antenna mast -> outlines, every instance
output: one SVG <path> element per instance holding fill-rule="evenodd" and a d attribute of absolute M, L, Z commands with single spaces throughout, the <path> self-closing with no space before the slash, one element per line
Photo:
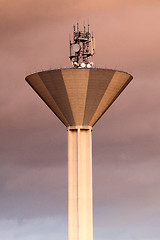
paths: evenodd
<path fill-rule="evenodd" d="M 74 68 L 90 68 L 93 66 L 93 62 L 89 62 L 88 58 L 94 55 L 95 53 L 95 39 L 93 36 L 93 32 L 91 35 L 90 31 L 90 27 L 88 23 L 88 32 L 86 29 L 85 24 L 83 31 L 80 31 L 79 29 L 79 25 L 77 22 L 77 30 L 75 24 L 73 27 L 73 41 L 72 43 L 70 39 L 70 57 L 69 57 L 73 64 Z"/>

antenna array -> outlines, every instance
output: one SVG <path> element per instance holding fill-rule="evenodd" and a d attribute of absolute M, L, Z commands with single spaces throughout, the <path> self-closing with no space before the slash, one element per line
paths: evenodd
<path fill-rule="evenodd" d="M 73 64 L 74 68 L 90 68 L 93 66 L 93 62 L 89 62 L 88 58 L 94 55 L 95 51 L 95 39 L 93 36 L 93 32 L 91 35 L 89 27 L 90 28 L 89 24 L 88 23 L 88 28 L 86 32 L 86 27 L 84 24 L 84 30 L 82 31 L 79 30 L 79 25 L 77 22 L 77 30 L 75 24 L 73 27 L 73 41 L 72 43 L 70 39 L 70 57 L 69 57 Z"/>

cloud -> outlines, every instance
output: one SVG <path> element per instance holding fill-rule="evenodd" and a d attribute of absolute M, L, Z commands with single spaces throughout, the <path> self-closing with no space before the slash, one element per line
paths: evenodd
<path fill-rule="evenodd" d="M 22 239 L 27 240 L 33 240 L 37 239 L 41 240 L 45 239 L 50 240 L 54 238 L 58 239 L 62 239 L 66 237 L 67 233 L 67 225 L 63 223 L 66 221 L 66 217 L 62 216 L 57 216 L 54 218 L 44 218 L 32 220 L 27 220 L 20 222 L 15 221 L 11 220 L 1 220 L 0 223 L 0 234 L 1 238 L 9 240 L 18 240 Z M 62 227 L 63 231 L 58 231 L 57 226 L 59 225 Z"/>
<path fill-rule="evenodd" d="M 1 195 L 0 204 L 1 219 L 18 219 L 19 221 L 25 219 L 34 219 L 38 217 L 50 217 L 61 214 L 66 214 L 67 210 L 67 166 L 59 167 L 54 166 L 52 167 L 39 167 L 37 163 L 37 168 L 28 168 L 20 166 L 9 165 L 1 167 L 0 174 L 1 181 L 0 188 Z"/>
<path fill-rule="evenodd" d="M 22 239 L 40 239 L 48 232 L 48 240 L 52 237 L 63 238 L 66 233 L 61 231 L 62 227 L 67 228 L 67 132 L 61 123 L 33 91 L 24 80 L 25 76 L 33 72 L 63 66 L 71 67 L 68 57 L 68 33 L 72 31 L 72 25 L 79 19 L 80 25 L 89 18 L 91 26 L 96 37 L 96 54 L 94 58 L 95 66 L 114 68 L 130 72 L 135 76 L 133 80 L 113 105 L 95 126 L 93 132 L 93 152 L 94 208 L 95 236 L 101 240 L 108 238 L 114 240 L 118 238 L 124 240 L 134 238 L 141 240 L 146 238 L 157 240 L 159 235 L 159 203 L 160 199 L 159 190 L 159 135 L 160 131 L 159 124 L 160 119 L 159 106 L 159 46 L 160 36 L 158 30 L 159 26 L 159 1 L 101 1 L 97 2 L 93 1 L 33 1 L 1 1 L 1 14 L 0 18 L 1 42 L 0 48 L 1 54 L 0 64 L 1 68 L 1 74 L 0 89 L 1 93 L 0 110 L 0 180 L 0 190 L 1 194 L 0 203 L 0 238 L 9 240 Z M 66 217 L 56 219 L 59 213 Z M 13 221 L 9 219 L 18 219 L 22 224 Z"/>

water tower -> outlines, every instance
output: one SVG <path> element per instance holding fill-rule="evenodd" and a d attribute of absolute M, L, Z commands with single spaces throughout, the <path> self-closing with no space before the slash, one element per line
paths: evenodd
<path fill-rule="evenodd" d="M 89 26 L 80 31 L 77 23 L 77 27 L 73 26 L 73 42 L 70 41 L 70 59 L 73 65 L 73 68 L 65 69 L 57 69 L 35 73 L 26 77 L 26 80 L 29 84 L 66 127 L 68 132 L 68 240 L 93 240 L 93 215 L 92 192 L 92 128 L 104 113 L 108 109 L 129 83 L 132 79 L 131 75 L 125 72 L 113 70 L 93 68 L 93 63 L 88 60 L 94 55 L 95 45 L 95 41 L 93 36 L 90 32 Z"/>

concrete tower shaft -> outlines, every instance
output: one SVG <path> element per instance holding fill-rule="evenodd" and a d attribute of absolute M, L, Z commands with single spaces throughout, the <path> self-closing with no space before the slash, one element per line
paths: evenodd
<path fill-rule="evenodd" d="M 53 70 L 36 73 L 26 77 L 26 80 L 48 106 L 66 126 L 68 131 L 68 212 L 69 240 L 93 240 L 93 221 L 92 198 L 92 139 L 91 135 L 93 126 L 120 94 L 132 79 L 130 74 L 114 70 L 96 69 L 61 69 L 57 70 Z"/>
<path fill-rule="evenodd" d="M 74 129 L 68 131 L 68 237 L 69 240 L 93 240 L 93 222 L 92 189 L 92 132 L 91 128 L 89 129 Z"/>

